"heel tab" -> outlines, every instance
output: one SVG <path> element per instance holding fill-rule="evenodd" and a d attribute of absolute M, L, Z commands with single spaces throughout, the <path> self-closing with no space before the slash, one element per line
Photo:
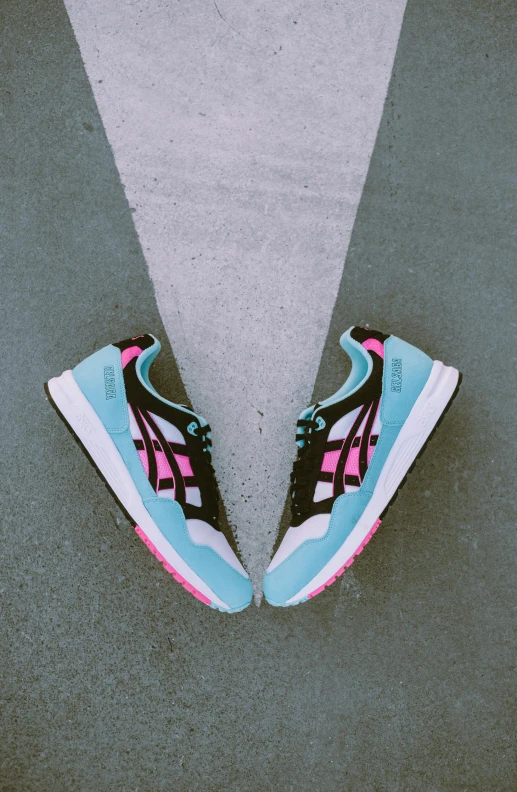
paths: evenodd
<path fill-rule="evenodd" d="M 368 381 L 373 370 L 375 355 L 380 359 L 381 365 L 384 358 L 384 342 L 390 337 L 377 331 L 357 326 L 351 326 L 340 336 L 340 345 L 350 359 L 352 365 L 350 373 L 344 385 L 332 396 L 322 402 L 320 407 L 327 407 L 357 392 Z"/>
<path fill-rule="evenodd" d="M 141 334 L 143 335 L 138 335 L 113 344 L 113 346 L 117 347 L 121 352 L 132 347 L 138 347 L 142 351 L 151 347 L 155 344 L 161 345 L 157 338 L 151 334 Z"/>
<path fill-rule="evenodd" d="M 381 332 L 366 327 L 358 326 L 353 326 L 347 331 L 353 340 L 360 344 L 365 350 L 377 352 L 381 357 L 383 356 L 382 349 L 385 342 L 390 336 Z"/>
<path fill-rule="evenodd" d="M 143 352 L 147 352 L 145 358 L 151 357 L 150 363 L 161 349 L 161 343 L 151 334 L 142 334 L 114 344 L 112 345 L 121 351 L 122 367 L 123 369 L 132 359 L 140 356 Z"/>
<path fill-rule="evenodd" d="M 340 343 L 345 352 L 353 359 L 355 354 L 359 353 L 368 358 L 372 356 L 365 353 L 375 353 L 379 358 L 384 359 L 384 345 L 386 341 L 390 336 L 381 332 L 359 326 L 352 326 L 340 337 Z"/>
<path fill-rule="evenodd" d="M 321 402 L 317 409 L 326 408 L 338 402 L 359 390 L 369 378 L 373 369 L 373 363 L 371 355 L 368 352 L 368 348 L 363 346 L 360 341 L 354 337 L 356 330 L 363 330 L 363 328 L 359 328 L 352 326 L 345 331 L 340 338 L 340 344 L 343 350 L 349 357 L 351 364 L 351 369 L 348 377 L 342 387 L 334 394 Z"/>

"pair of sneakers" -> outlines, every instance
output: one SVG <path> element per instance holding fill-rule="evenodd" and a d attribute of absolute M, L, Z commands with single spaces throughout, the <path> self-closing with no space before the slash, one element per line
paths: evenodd
<path fill-rule="evenodd" d="M 298 454 L 291 476 L 291 526 L 277 541 L 278 547 L 264 576 L 263 590 L 268 603 L 278 606 L 295 605 L 317 595 L 349 566 L 377 529 L 386 510 L 459 388 L 461 375 L 403 340 L 361 327 L 351 327 L 340 339 L 353 364 L 347 381 L 333 396 L 304 410 L 298 422 Z M 148 333 L 103 348 L 44 386 L 50 401 L 82 447 L 143 540 L 174 578 L 199 600 L 221 611 L 236 612 L 248 607 L 252 598 L 252 584 L 238 557 L 232 537 L 222 533 L 219 516 L 219 495 L 211 459 L 211 431 L 207 421 L 184 405 L 172 403 L 159 395 L 150 382 L 149 369 L 160 349 L 159 341 Z"/>

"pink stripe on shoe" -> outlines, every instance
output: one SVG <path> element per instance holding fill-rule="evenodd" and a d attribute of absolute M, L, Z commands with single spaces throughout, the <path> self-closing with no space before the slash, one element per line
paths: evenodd
<path fill-rule="evenodd" d="M 372 338 L 368 338 L 367 340 L 362 343 L 362 345 L 366 350 L 375 352 L 382 358 L 384 359 L 384 344 L 377 340 Z"/>
<path fill-rule="evenodd" d="M 321 471 L 334 473 L 338 464 L 341 452 L 340 450 L 335 450 L 337 451 L 325 452 L 322 463 Z"/>
<path fill-rule="evenodd" d="M 145 450 L 142 450 L 137 452 L 144 469 L 146 476 L 148 476 L 149 472 L 148 458 L 146 453 Z"/>
<path fill-rule="evenodd" d="M 122 351 L 121 355 L 122 369 L 134 358 L 141 354 L 142 350 L 139 346 L 134 345 L 134 346 L 128 348 Z"/>
<path fill-rule="evenodd" d="M 155 453 L 158 475 L 158 480 L 164 479 L 168 479 L 173 478 L 173 474 L 166 456 L 163 451 L 156 451 Z"/>
<path fill-rule="evenodd" d="M 350 475 L 360 477 L 359 459 L 360 447 L 356 447 L 350 449 L 348 457 L 346 461 L 344 475 Z"/>
<path fill-rule="evenodd" d="M 378 519 L 363 541 L 349 559 L 345 563 L 327 582 L 320 586 L 308 595 L 308 598 L 312 598 L 323 591 L 327 587 L 331 585 L 337 578 L 344 573 L 345 569 L 349 567 L 353 562 L 356 556 L 359 555 L 371 538 L 381 524 L 381 520 Z"/>
<path fill-rule="evenodd" d="M 203 603 L 209 605 L 211 604 L 211 600 L 209 599 L 181 576 L 171 565 L 157 549 L 141 528 L 139 526 L 135 526 L 135 531 L 153 554 L 162 564 L 167 571 L 172 574 L 176 581 L 180 583 L 186 590 Z"/>
<path fill-rule="evenodd" d="M 192 477 L 194 474 L 191 466 L 189 457 L 187 456 L 175 454 L 175 458 L 181 473 L 185 477 Z"/>

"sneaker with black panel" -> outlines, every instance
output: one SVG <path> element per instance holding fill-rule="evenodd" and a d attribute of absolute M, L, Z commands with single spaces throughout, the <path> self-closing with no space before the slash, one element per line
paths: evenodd
<path fill-rule="evenodd" d="M 264 577 L 263 588 L 267 602 L 277 606 L 292 606 L 312 598 L 321 592 L 349 567 L 377 530 L 390 503 L 458 391 L 462 375 L 455 369 L 433 360 L 420 350 L 396 337 L 360 327 L 352 327 L 341 336 L 340 345 L 351 358 L 352 366 L 348 380 L 334 395 L 302 412 L 297 433 L 298 454 L 291 477 L 291 524 L 284 536 L 278 538 L 276 550 Z"/>
<path fill-rule="evenodd" d="M 251 602 L 252 588 L 248 575 L 220 526 L 219 495 L 211 459 L 211 431 L 207 421 L 186 406 L 168 401 L 157 392 L 149 380 L 149 369 L 160 349 L 160 343 L 153 335 L 145 334 L 103 348 L 60 376 L 49 380 L 45 387 L 49 399 L 134 525 L 139 536 L 164 566 L 194 597 L 213 608 L 227 612 L 243 611 Z"/>

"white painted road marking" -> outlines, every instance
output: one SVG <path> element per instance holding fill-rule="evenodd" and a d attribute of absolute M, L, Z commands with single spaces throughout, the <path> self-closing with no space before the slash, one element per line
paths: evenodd
<path fill-rule="evenodd" d="M 110 4 L 100 0 L 65 0 L 149 266 L 163 320 L 194 408 L 208 418 L 214 430 L 216 468 L 227 510 L 252 579 L 258 585 L 269 557 L 286 495 L 292 459 L 296 417 L 310 398 L 385 98 L 406 0 L 351 2 L 264 3 L 258 8 L 237 0 L 181 4 L 155 0 Z"/>

